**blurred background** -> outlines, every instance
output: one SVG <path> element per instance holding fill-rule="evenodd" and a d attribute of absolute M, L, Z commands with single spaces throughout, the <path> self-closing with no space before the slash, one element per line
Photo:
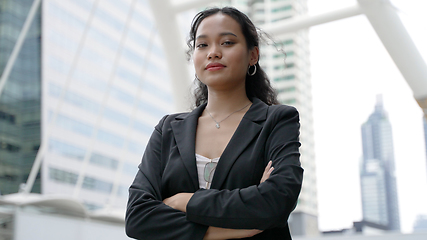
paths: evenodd
<path fill-rule="evenodd" d="M 227 0 L 221 1 L 189 0 L 0 0 L 0 239 L 127 239 L 123 229 L 128 187 L 132 182 L 147 142 L 155 125 L 164 114 L 191 110 L 191 91 L 194 72 L 191 61 L 186 61 L 186 41 L 192 18 L 199 11 L 211 6 L 233 6 L 246 13 L 260 30 L 271 35 L 262 44 L 260 62 L 278 92 L 281 103 L 296 106 L 301 116 L 301 159 L 305 172 L 304 184 L 297 207 L 289 220 L 292 234 L 297 239 L 323 239 L 344 235 L 359 239 L 373 234 L 382 239 L 425 239 L 427 235 L 427 187 L 426 147 L 427 77 L 425 60 L 427 55 L 426 2 L 417 0 Z"/>

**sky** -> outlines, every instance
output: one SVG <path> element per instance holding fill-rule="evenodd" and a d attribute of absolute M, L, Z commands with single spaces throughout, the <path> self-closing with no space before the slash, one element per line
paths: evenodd
<path fill-rule="evenodd" d="M 352 227 L 353 222 L 362 220 L 359 178 L 359 166 L 362 155 L 361 134 L 360 127 L 374 110 L 376 95 L 382 94 L 384 105 L 392 125 L 401 226 L 403 232 L 411 232 L 417 214 L 427 214 L 427 198 L 426 157 L 422 121 L 422 111 L 414 99 L 412 91 L 388 54 L 366 17 L 362 15 L 317 26 L 310 28 L 310 44 L 315 148 L 318 185 L 319 227 L 321 231 L 334 230 Z M 415 0 L 391 0 L 398 10 L 400 17 L 424 59 L 427 60 L 427 16 L 423 10 L 427 9 L 427 1 Z M 309 14 L 314 15 L 357 4 L 356 0 L 308 0 Z"/>

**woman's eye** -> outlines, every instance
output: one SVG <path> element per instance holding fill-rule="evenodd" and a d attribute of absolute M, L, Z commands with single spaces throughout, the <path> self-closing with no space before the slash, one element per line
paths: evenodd
<path fill-rule="evenodd" d="M 196 48 L 200 48 L 208 46 L 206 45 L 208 44 L 201 43 L 199 44 L 198 45 L 197 43 Z"/>
<path fill-rule="evenodd" d="M 225 43 L 224 41 L 222 45 L 231 45 L 235 43 L 231 41 L 225 41 Z"/>

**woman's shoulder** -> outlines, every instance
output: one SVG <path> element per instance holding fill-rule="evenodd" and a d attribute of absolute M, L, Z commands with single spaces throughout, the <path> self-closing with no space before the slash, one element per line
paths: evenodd
<path fill-rule="evenodd" d="M 173 113 L 164 115 L 159 121 L 155 128 L 159 130 L 164 128 L 166 125 L 166 127 L 170 126 L 171 122 L 182 119 L 186 118 L 188 115 L 192 113 L 193 112 L 182 112 L 178 113 Z"/>
<path fill-rule="evenodd" d="M 272 105 L 267 108 L 269 108 L 268 113 L 268 117 L 273 117 L 273 116 L 281 118 L 286 116 L 291 117 L 299 116 L 299 114 L 298 110 L 294 106 L 278 104 L 279 105 Z"/>

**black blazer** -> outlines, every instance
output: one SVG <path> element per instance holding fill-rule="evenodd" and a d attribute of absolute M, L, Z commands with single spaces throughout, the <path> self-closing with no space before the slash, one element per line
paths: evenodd
<path fill-rule="evenodd" d="M 188 240 L 203 239 L 208 226 L 242 229 L 260 229 L 265 231 L 249 239 L 291 239 L 287 222 L 290 213 L 295 207 L 301 187 L 303 172 L 299 158 L 299 115 L 295 108 L 284 105 L 269 106 L 254 97 L 252 105 L 244 116 L 222 155 L 217 166 L 210 189 L 199 189 L 197 170 L 195 156 L 195 138 L 198 119 L 207 104 L 202 105 L 191 112 L 171 115 L 163 117 L 155 128 L 147 146 L 134 181 L 129 190 L 129 198 L 126 216 L 126 232 L 130 237 L 138 239 L 183 239 Z M 186 213 L 174 209 L 164 204 L 162 200 L 180 192 L 194 193 L 188 204 Z M 259 183 L 265 167 L 269 160 L 273 161 L 274 170 L 269 178 L 263 183 Z"/>

